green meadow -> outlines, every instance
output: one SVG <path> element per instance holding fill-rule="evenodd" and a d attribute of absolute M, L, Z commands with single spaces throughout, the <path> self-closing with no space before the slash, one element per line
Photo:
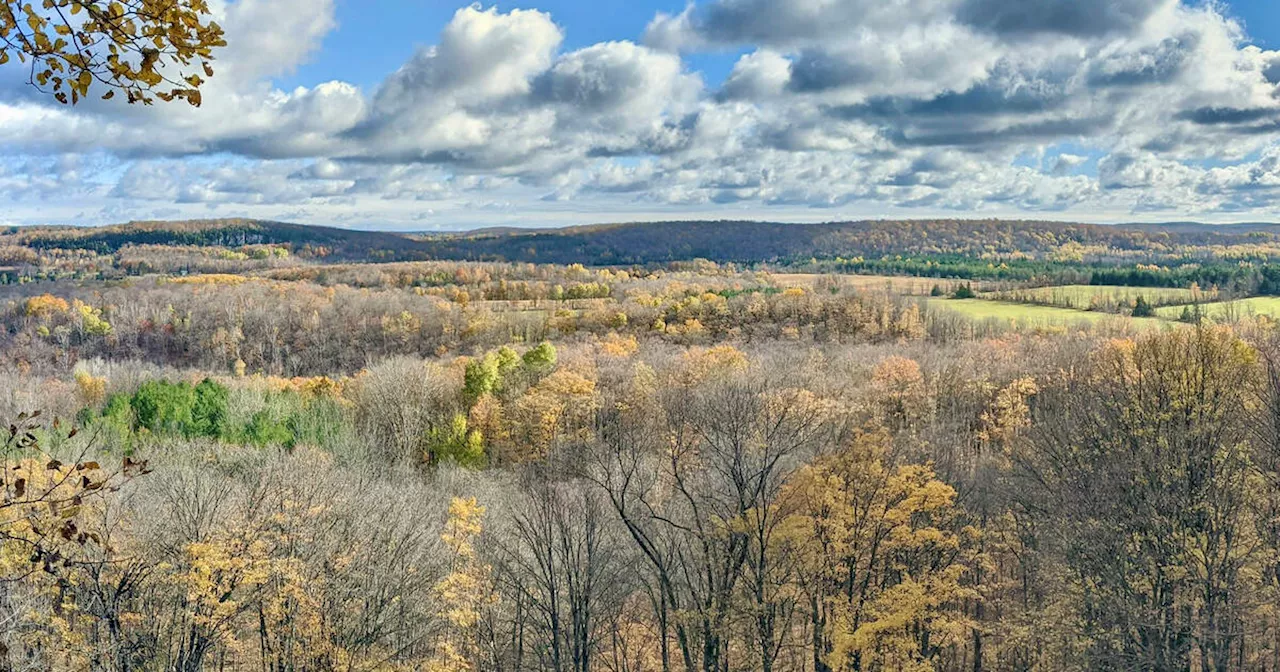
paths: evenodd
<path fill-rule="evenodd" d="M 1070 326 L 1076 324 L 1093 324 L 1106 321 L 1131 321 L 1136 324 L 1153 325 L 1160 322 L 1149 318 L 1136 318 L 1108 313 L 986 299 L 946 299 L 936 298 L 927 300 L 927 306 L 932 310 L 941 310 L 953 312 L 973 320 L 1006 322 L 1017 327 Z"/>
<path fill-rule="evenodd" d="M 1240 300 L 1206 303 L 1199 306 L 1202 315 L 1215 321 L 1226 322 L 1233 321 L 1240 318 L 1264 315 L 1271 317 L 1280 317 L 1280 297 L 1254 297 Z M 1180 319 L 1186 306 L 1165 306 L 1156 309 L 1156 316 L 1167 319 Z"/>
<path fill-rule="evenodd" d="M 1179 288 L 1157 288 L 1104 285 L 1065 285 L 992 292 L 985 296 L 998 300 L 1019 303 L 1032 303 L 1080 310 L 1099 309 L 1106 310 L 1118 305 L 1131 306 L 1141 295 L 1149 304 L 1161 306 L 1192 303 L 1198 301 L 1212 301 L 1216 296 L 1217 292 Z"/>

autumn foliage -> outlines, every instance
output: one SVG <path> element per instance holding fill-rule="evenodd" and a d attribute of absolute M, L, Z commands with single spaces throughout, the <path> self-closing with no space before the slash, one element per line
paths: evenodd
<path fill-rule="evenodd" d="M 193 106 L 201 105 L 200 87 L 212 73 L 213 49 L 225 45 L 222 28 L 210 18 L 210 8 L 206 0 L 113 0 L 108 2 L 61 0 L 46 0 L 39 5 L 7 1 L 0 5 L 0 65 L 15 60 L 29 67 L 31 83 L 64 104 L 80 102 L 95 87 L 106 88 L 103 98 L 113 98 L 117 91 L 123 92 L 129 102 L 150 104 L 156 97 L 164 101 L 183 99 Z"/>
<path fill-rule="evenodd" d="M 1123 669 L 1278 670 L 1280 516 L 1280 333 L 1269 318 L 1018 329 L 952 318 L 931 307 L 963 282 L 924 282 L 776 273 L 707 263 L 627 268 L 442 261 L 338 265 L 318 261 L 316 249 L 279 254 L 262 229 L 192 225 L 182 232 L 142 227 L 98 235 L 184 234 L 196 240 L 170 257 L 128 247 L 124 256 L 153 276 L 24 276 L 0 295 L 0 414 L 10 418 L 0 502 L 0 669 L 353 671 L 796 672 Z M 89 254 L 59 262 L 89 268 L 103 259 Z"/>

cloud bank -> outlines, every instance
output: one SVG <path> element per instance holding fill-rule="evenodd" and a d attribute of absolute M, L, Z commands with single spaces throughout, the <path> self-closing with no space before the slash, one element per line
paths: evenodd
<path fill-rule="evenodd" d="M 527 224 L 685 216 L 830 219 L 851 216 L 1026 216 L 1083 219 L 1273 217 L 1280 206 L 1280 52 L 1257 48 L 1221 5 L 1162 0 L 704 0 L 638 27 L 636 41 L 608 41 L 566 50 L 564 31 L 547 12 L 465 6 L 411 58 L 370 91 L 337 80 L 284 91 L 272 83 L 308 60 L 335 27 L 333 0 L 237 0 L 221 8 L 229 42 L 199 110 L 176 105 L 144 108 L 99 100 L 68 109 L 33 93 L 12 70 L 0 75 L 0 184 L 16 221 L 112 221 L 165 213 L 182 216 L 251 215 L 353 225 L 422 228 L 504 223 Z M 724 80 L 711 82 L 689 65 L 700 55 L 742 53 Z"/>

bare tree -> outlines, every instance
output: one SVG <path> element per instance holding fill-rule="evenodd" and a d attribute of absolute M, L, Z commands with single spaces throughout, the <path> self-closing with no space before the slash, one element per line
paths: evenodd
<path fill-rule="evenodd" d="M 758 380 L 743 377 L 696 389 L 686 386 L 670 388 L 663 394 L 664 428 L 615 411 L 604 412 L 593 479 L 600 485 L 651 570 L 659 598 L 658 617 L 664 640 L 663 666 L 669 670 L 671 656 L 665 645 L 666 632 L 673 632 L 686 671 L 722 672 L 734 665 L 730 653 L 734 620 L 744 613 L 736 604 L 745 593 L 754 614 L 750 640 L 756 652 L 753 668 L 771 669 L 790 608 L 779 594 L 770 541 L 780 515 L 773 509 L 777 494 L 788 475 L 820 442 L 826 429 L 819 404 L 803 393 L 773 389 Z M 673 613 L 689 614 L 686 618 L 671 619 Z"/>
<path fill-rule="evenodd" d="M 605 510 L 602 493 L 584 483 L 568 482 L 552 483 L 541 470 L 534 470 L 525 477 L 520 498 L 509 525 L 509 533 L 497 540 L 499 577 L 504 591 L 523 607 L 523 622 L 516 626 L 527 633 L 525 644 L 536 659 L 537 668 L 557 672 L 588 672 L 592 669 L 601 645 L 623 601 L 633 586 L 627 571 L 628 556 L 619 542 L 613 516 Z"/>

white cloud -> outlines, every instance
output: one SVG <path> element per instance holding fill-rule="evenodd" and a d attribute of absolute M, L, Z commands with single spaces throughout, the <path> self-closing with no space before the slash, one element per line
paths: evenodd
<path fill-rule="evenodd" d="M 723 98 L 757 100 L 775 97 L 783 93 L 791 79 L 792 62 L 781 53 L 768 49 L 761 49 L 742 56 L 735 64 L 721 90 Z"/>
<path fill-rule="evenodd" d="M 22 86 L 0 89 L 0 145 L 10 158 L 0 179 L 12 202 L 34 202 L 60 190 L 80 200 L 110 199 L 106 213 L 125 214 L 131 208 L 240 208 L 252 213 L 310 213 L 331 223 L 383 212 L 385 221 L 416 221 L 429 201 L 432 221 L 468 221 L 526 211 L 567 218 L 755 209 L 753 216 L 899 212 L 1059 212 L 1084 218 L 1169 208 L 1209 214 L 1276 207 L 1280 125 L 1280 53 L 1250 46 L 1244 31 L 1215 4 L 1172 0 L 703 0 L 674 15 L 656 15 L 640 43 L 612 40 L 563 51 L 564 33 L 547 12 L 461 7 L 433 40 L 370 92 L 338 80 L 283 91 L 270 81 L 307 61 L 335 27 L 333 0 L 238 0 L 219 7 L 229 39 L 199 110 L 175 105 L 144 108 L 93 100 L 73 109 L 59 107 Z M 689 66 L 691 53 L 743 49 L 725 82 L 708 84 Z M 110 157 L 116 167 L 104 172 L 69 159 L 56 157 Z"/>
<path fill-rule="evenodd" d="M 226 51 L 218 61 L 219 69 L 225 71 L 225 76 L 218 81 L 220 85 L 228 80 L 252 82 L 277 75 L 290 73 L 320 48 L 322 38 L 336 27 L 334 16 L 334 0 L 237 0 L 226 8 L 222 26 L 234 46 Z"/>
<path fill-rule="evenodd" d="M 568 115 L 584 118 L 608 127 L 614 126 L 616 121 L 647 123 L 661 116 L 666 110 L 694 104 L 702 86 L 698 79 L 684 74 L 681 60 L 674 55 L 658 52 L 627 42 L 608 42 L 594 45 L 562 56 L 538 81 L 539 98 L 563 107 Z"/>

